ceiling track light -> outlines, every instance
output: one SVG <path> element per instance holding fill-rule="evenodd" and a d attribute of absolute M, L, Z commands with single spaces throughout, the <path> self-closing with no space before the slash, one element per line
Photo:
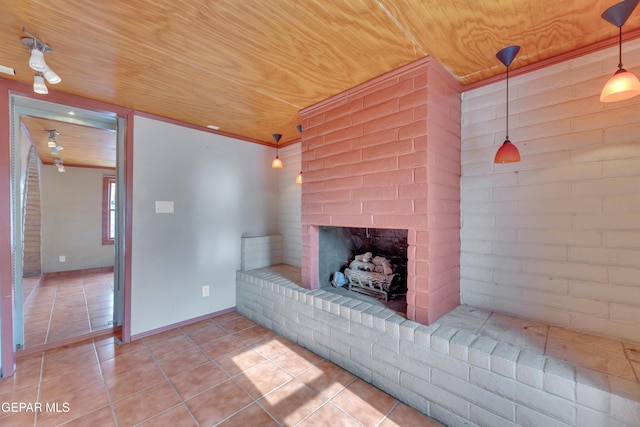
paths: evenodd
<path fill-rule="evenodd" d="M 629 99 L 640 94 L 640 82 L 634 74 L 624 69 L 622 63 L 622 27 L 638 4 L 640 0 L 625 0 L 610 7 L 602 13 L 601 17 L 608 22 L 619 28 L 619 60 L 618 69 L 614 74 L 607 82 L 602 90 L 600 97 L 600 102 L 614 102 Z"/>
<path fill-rule="evenodd" d="M 59 173 L 60 172 L 65 172 L 65 169 L 63 163 L 63 158 L 59 158 L 57 157 L 55 158 L 54 159 L 54 164 L 57 168 Z"/>
<path fill-rule="evenodd" d="M 23 27 L 23 32 L 29 36 L 21 39 L 22 43 L 30 48 L 31 54 L 29 58 L 29 65 L 36 73 L 34 77 L 34 92 L 41 94 L 47 94 L 48 90 L 44 81 L 46 80 L 49 84 L 56 84 L 61 82 L 61 78 L 46 64 L 44 57 L 44 53 L 51 52 L 53 49 L 49 46 L 30 33 Z"/>
<path fill-rule="evenodd" d="M 494 163 L 511 163 L 520 161 L 520 155 L 516 146 L 512 144 L 508 136 L 509 126 L 509 67 L 521 48 L 515 45 L 506 47 L 497 52 L 496 56 L 506 67 L 506 137 L 504 142 L 497 152 L 494 159 Z"/>
<path fill-rule="evenodd" d="M 278 169 L 283 168 L 283 163 L 281 159 L 279 158 L 278 153 L 278 148 L 279 139 L 280 141 L 282 135 L 280 134 L 274 134 L 272 135 L 276 143 L 276 157 L 273 159 L 272 164 L 272 168 L 276 168 Z"/>

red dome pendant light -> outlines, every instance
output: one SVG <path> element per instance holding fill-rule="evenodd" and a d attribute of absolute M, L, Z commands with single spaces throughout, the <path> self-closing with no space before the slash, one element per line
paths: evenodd
<path fill-rule="evenodd" d="M 508 46 L 497 52 L 496 56 L 506 67 L 506 137 L 504 142 L 497 152 L 494 159 L 494 163 L 511 163 L 520 161 L 520 155 L 516 146 L 512 144 L 508 136 L 509 110 L 509 67 L 513 60 L 520 50 L 520 46 Z"/>

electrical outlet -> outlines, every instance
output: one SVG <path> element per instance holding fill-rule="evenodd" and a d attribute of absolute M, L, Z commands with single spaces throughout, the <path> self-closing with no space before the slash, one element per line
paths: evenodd
<path fill-rule="evenodd" d="M 209 287 L 208 285 L 204 285 L 203 287 L 202 285 L 202 296 L 204 297 L 208 297 L 209 295 Z"/>
<path fill-rule="evenodd" d="M 66 256 L 64 255 L 60 255 L 59 258 L 59 262 L 62 263 L 66 262 Z"/>

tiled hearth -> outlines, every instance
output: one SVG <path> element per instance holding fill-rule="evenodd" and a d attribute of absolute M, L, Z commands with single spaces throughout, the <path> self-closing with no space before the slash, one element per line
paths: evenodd
<path fill-rule="evenodd" d="M 299 285 L 301 277 L 299 268 L 283 265 L 237 272 L 237 309 L 249 318 L 326 358 L 413 407 L 449 426 L 521 425 L 594 426 L 639 426 L 640 419 L 640 343 L 624 343 L 460 305 L 428 327 L 402 317 L 372 300 L 364 301 L 323 290 L 306 290 Z"/>

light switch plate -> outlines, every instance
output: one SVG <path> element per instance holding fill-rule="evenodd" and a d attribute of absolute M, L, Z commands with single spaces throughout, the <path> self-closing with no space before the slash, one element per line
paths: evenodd
<path fill-rule="evenodd" d="M 155 201 L 155 212 L 158 213 L 174 213 L 174 202 L 172 201 Z"/>

